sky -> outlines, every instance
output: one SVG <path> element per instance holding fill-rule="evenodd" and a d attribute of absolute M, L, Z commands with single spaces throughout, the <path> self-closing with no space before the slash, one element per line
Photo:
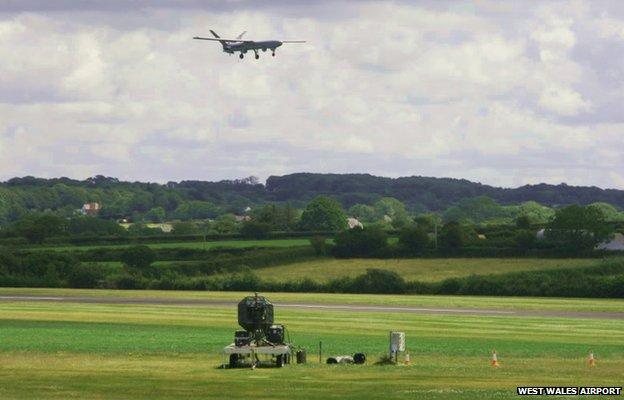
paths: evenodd
<path fill-rule="evenodd" d="M 260 178 L 297 172 L 365 173 L 394 177 L 415 175 L 462 178 L 507 188 L 542 182 L 624 189 L 624 2 L 620 1 L 370 1 L 231 1 L 167 0 L 106 1 L 56 0 L 0 0 L 0 181 L 19 176 L 87 178 L 98 174 L 140 181 L 218 180 L 255 176 Z M 209 28 L 228 38 L 247 30 L 246 39 L 308 40 L 306 44 L 284 44 L 274 57 L 262 52 L 259 61 L 248 54 L 243 60 L 222 52 L 219 43 L 191 40 L 192 36 L 209 36 Z"/>

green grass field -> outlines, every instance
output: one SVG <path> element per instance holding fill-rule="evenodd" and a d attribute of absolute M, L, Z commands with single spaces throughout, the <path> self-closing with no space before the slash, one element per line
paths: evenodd
<path fill-rule="evenodd" d="M 17 302 L 1 302 L 0 312 L 0 398 L 99 399 L 259 398 L 264 399 L 308 398 L 312 399 L 417 398 L 437 399 L 514 398 L 517 385 L 621 385 L 624 378 L 624 320 L 529 317 L 427 315 L 283 309 L 276 308 L 276 321 L 286 324 L 295 343 L 308 349 L 308 364 L 288 366 L 282 369 L 222 370 L 217 368 L 221 361 L 219 350 L 229 342 L 236 327 L 236 311 L 234 307 L 171 306 Z M 529 300 L 533 309 L 566 308 L 566 301 L 576 309 L 624 309 L 624 300 L 587 300 L 436 297 L 406 296 L 323 295 L 271 294 L 269 298 L 276 301 L 322 301 L 330 303 L 441 304 L 448 306 L 466 301 L 465 306 L 524 308 Z M 405 330 L 412 359 L 411 366 L 330 366 L 319 364 L 316 350 L 319 340 L 323 341 L 324 355 L 365 352 L 372 361 L 386 351 L 388 330 Z M 138 292 L 1 289 L 0 294 L 126 296 L 229 299 L 239 300 L 243 293 Z M 590 348 L 598 357 L 597 368 L 589 369 L 584 361 Z M 496 348 L 502 367 L 493 369 L 488 363 L 490 352 Z"/>
<path fill-rule="evenodd" d="M 199 242 L 176 242 L 154 243 L 146 244 L 146 246 L 156 249 L 161 248 L 181 248 L 204 249 L 206 250 L 220 247 L 227 248 L 267 247 L 287 247 L 304 246 L 309 245 L 309 239 L 304 238 L 298 239 L 284 239 L 262 240 L 230 240 Z M 77 251 L 84 250 L 89 250 L 97 248 L 124 248 L 132 246 L 134 244 L 119 244 L 117 245 L 86 245 L 82 246 L 70 245 L 46 246 L 31 247 L 30 249 L 35 250 Z"/>
<path fill-rule="evenodd" d="M 264 279 L 276 281 L 292 281 L 309 278 L 319 282 L 326 282 L 333 279 L 345 276 L 355 276 L 365 273 L 368 268 L 376 268 L 394 271 L 407 280 L 417 280 L 427 282 L 434 282 L 454 277 L 462 277 L 474 274 L 478 275 L 507 273 L 512 272 L 593 266 L 599 264 L 602 260 L 590 259 L 534 259 L 512 258 L 480 258 L 392 259 L 333 259 L 327 258 L 265 268 L 256 271 Z"/>

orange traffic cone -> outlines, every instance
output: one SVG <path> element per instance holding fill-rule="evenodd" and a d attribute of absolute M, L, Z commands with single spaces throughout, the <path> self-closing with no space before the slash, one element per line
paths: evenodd
<path fill-rule="evenodd" d="M 498 360 L 497 354 L 496 350 L 493 350 L 492 355 L 491 361 L 491 365 L 494 367 L 500 367 Z"/>
<path fill-rule="evenodd" d="M 596 366 L 595 359 L 593 351 L 590 350 L 590 352 L 588 358 L 588 363 L 589 367 L 594 367 Z"/>

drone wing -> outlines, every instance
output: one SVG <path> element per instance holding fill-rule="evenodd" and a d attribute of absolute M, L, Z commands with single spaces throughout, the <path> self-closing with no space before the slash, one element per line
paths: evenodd
<path fill-rule="evenodd" d="M 284 43 L 306 43 L 306 41 L 304 40 L 285 40 L 280 42 Z"/>
<path fill-rule="evenodd" d="M 218 41 L 223 42 L 254 42 L 251 40 L 231 39 L 217 38 L 213 38 L 201 37 L 195 36 L 197 37 L 193 37 L 193 39 L 200 40 Z"/>

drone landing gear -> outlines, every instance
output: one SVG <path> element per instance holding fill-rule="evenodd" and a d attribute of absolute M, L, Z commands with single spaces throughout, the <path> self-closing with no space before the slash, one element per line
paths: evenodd
<path fill-rule="evenodd" d="M 240 53 L 239 58 L 242 59 L 244 58 L 244 54 L 242 53 Z"/>
<path fill-rule="evenodd" d="M 275 57 L 275 52 L 272 52 L 272 56 Z"/>
<path fill-rule="evenodd" d="M 255 55 L 255 58 L 256 60 L 259 59 L 259 55 L 257 50 L 254 51 Z"/>

